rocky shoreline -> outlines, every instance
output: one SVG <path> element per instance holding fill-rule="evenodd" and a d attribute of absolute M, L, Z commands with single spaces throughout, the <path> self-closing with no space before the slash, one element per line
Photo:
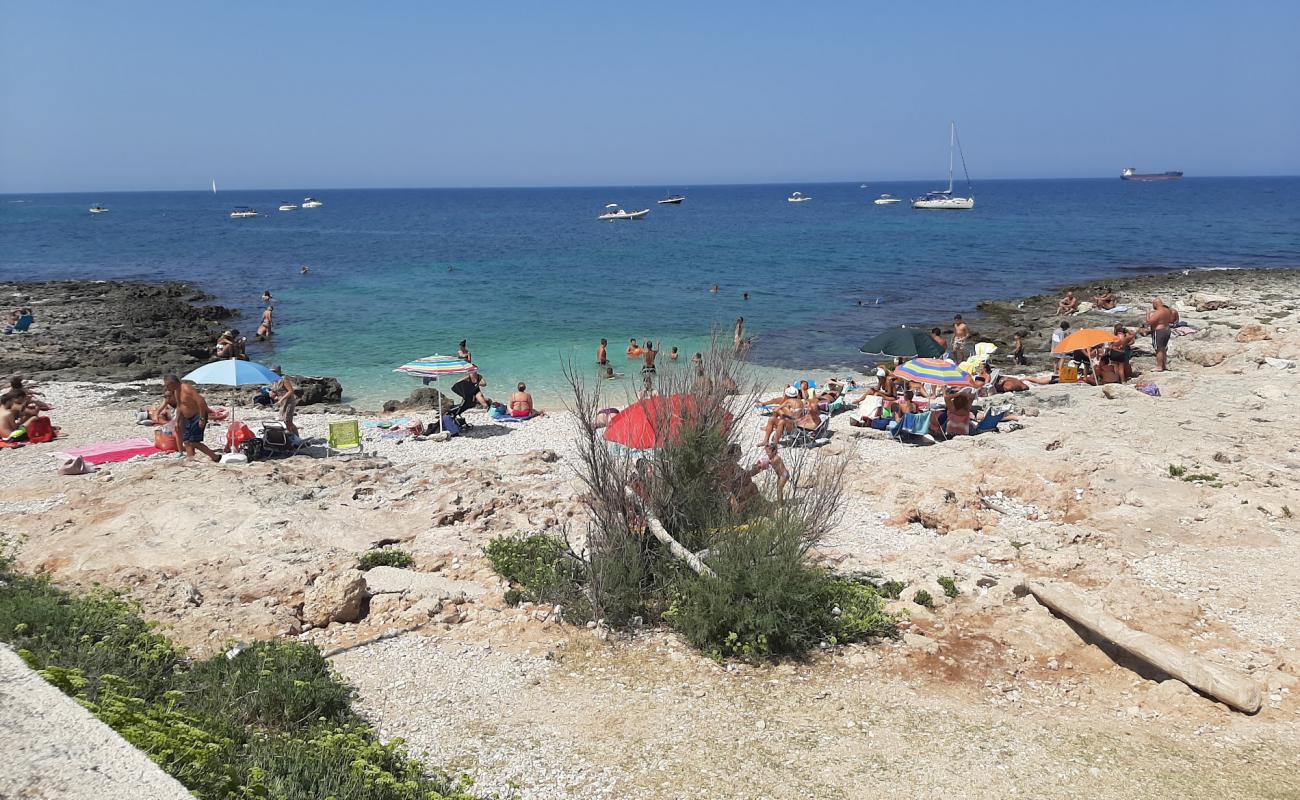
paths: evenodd
<path fill-rule="evenodd" d="M 1208 270 L 1158 273 L 1111 279 L 1098 279 L 1063 285 L 1052 293 L 1004 300 L 981 300 L 977 305 L 977 314 L 966 317 L 976 341 L 987 341 L 999 346 L 993 362 L 1003 366 L 1010 364 L 1014 338 L 1017 332 L 1025 332 L 1026 372 L 1052 369 L 1050 353 L 1052 333 L 1063 320 L 1070 321 L 1071 331 L 1086 328 L 1109 328 L 1119 323 L 1132 328 L 1142 325 L 1153 298 L 1160 297 L 1181 312 L 1195 310 L 1194 295 L 1230 295 L 1243 289 L 1256 290 L 1279 301 L 1290 301 L 1299 267 Z M 1108 286 L 1112 288 L 1120 305 L 1128 306 L 1127 312 L 1107 313 L 1092 310 L 1068 316 L 1056 315 L 1057 304 L 1066 291 L 1073 291 L 1081 301 L 1088 301 Z M 926 327 L 939 327 L 951 337 L 952 319 L 947 319 Z M 1149 343 L 1140 338 L 1135 349 L 1139 353 L 1150 354 Z M 1274 320 L 1262 313 L 1258 321 L 1265 324 Z"/>
<path fill-rule="evenodd" d="M 12 282 L 0 283 L 0 293 L 7 307 L 31 306 L 36 320 L 29 332 L 7 336 L 0 351 L 0 373 L 45 380 L 133 381 L 154 378 L 169 372 L 184 372 L 209 360 L 216 337 L 237 312 L 222 306 L 207 303 L 212 297 L 185 283 L 156 284 L 108 281 L 55 281 L 22 283 Z"/>

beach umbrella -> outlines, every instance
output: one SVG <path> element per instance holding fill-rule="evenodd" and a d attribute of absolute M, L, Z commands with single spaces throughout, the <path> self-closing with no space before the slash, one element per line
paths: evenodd
<path fill-rule="evenodd" d="M 250 385 L 265 385 L 274 383 L 280 380 L 280 376 L 266 366 L 248 360 L 232 358 L 208 363 L 183 376 L 183 380 L 205 385 L 219 385 L 235 387 Z M 235 409 L 233 394 L 230 405 L 231 413 L 231 422 L 235 421 Z"/>
<path fill-rule="evenodd" d="M 954 363 L 946 359 L 923 358 L 915 358 L 896 368 L 892 373 L 896 376 L 912 382 L 946 387 L 951 386 L 973 387 L 975 384 L 970 374 L 962 370 Z"/>
<path fill-rule="evenodd" d="M 1079 350 L 1087 350 L 1097 346 L 1109 343 L 1116 337 L 1112 331 L 1101 329 L 1082 329 L 1067 336 L 1057 345 L 1052 350 L 1056 353 L 1069 353 Z"/>
<path fill-rule="evenodd" d="M 629 406 L 613 418 L 605 429 L 604 438 L 612 445 L 634 451 L 657 449 L 673 442 L 680 436 L 683 426 L 700 420 L 704 413 L 696 397 L 680 395 L 653 396 Z M 730 422 L 731 414 L 724 416 L 724 425 Z"/>
<path fill-rule="evenodd" d="M 230 386 L 261 385 L 273 383 L 279 380 L 280 376 L 264 365 L 246 360 L 233 358 L 205 364 L 185 375 L 183 379 L 197 384 Z"/>
<path fill-rule="evenodd" d="M 447 356 L 435 354 L 430 356 L 405 363 L 393 371 L 421 378 L 426 385 L 436 381 L 441 377 L 475 373 L 478 369 L 474 364 L 456 356 Z M 442 430 L 443 410 L 440 403 L 438 410 L 438 430 Z"/>
<path fill-rule="evenodd" d="M 923 329 L 903 327 L 887 330 L 877 335 L 864 344 L 859 350 L 865 354 L 881 357 L 887 356 L 907 358 L 940 358 L 943 354 L 943 348 Z"/>

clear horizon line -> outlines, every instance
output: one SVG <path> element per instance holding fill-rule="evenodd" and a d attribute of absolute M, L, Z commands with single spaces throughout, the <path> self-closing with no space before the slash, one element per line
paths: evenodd
<path fill-rule="evenodd" d="M 643 188 L 685 189 L 711 187 L 774 186 L 804 185 L 811 186 L 825 186 L 863 183 L 860 179 L 847 180 L 771 181 L 705 183 L 631 183 L 557 184 L 406 186 L 335 186 L 309 190 L 318 192 L 331 191 L 415 191 L 432 190 L 449 191 L 472 190 L 517 190 Z M 23 195 L 74 195 L 100 193 L 109 194 L 210 192 L 210 188 L 196 189 L 153 189 L 100 189 L 12 191 L 0 191 L 0 196 Z M 1004 177 L 990 177 L 971 182 L 972 186 L 981 182 L 1119 180 L 1118 173 L 1112 176 L 1054 176 L 1010 178 Z M 1286 174 L 1255 174 L 1233 175 L 1205 174 L 1182 177 L 1184 180 L 1207 179 L 1296 178 L 1300 175 Z M 303 187 L 257 187 L 238 186 L 218 191 L 303 191 Z M 876 180 L 875 184 L 920 183 L 937 180 L 931 177 Z"/>

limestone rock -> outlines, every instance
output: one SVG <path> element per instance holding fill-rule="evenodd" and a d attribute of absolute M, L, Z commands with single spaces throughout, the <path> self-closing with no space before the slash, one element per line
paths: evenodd
<path fill-rule="evenodd" d="M 903 642 L 906 647 L 918 650 L 926 654 L 937 654 L 940 649 L 939 643 L 929 637 L 922 635 L 908 632 L 903 634 Z"/>
<path fill-rule="evenodd" d="M 368 596 L 365 578 L 352 570 L 338 573 L 327 574 L 317 579 L 305 593 L 302 615 L 303 621 L 316 627 L 323 627 L 335 622 L 355 622 L 362 618 Z"/>
<path fill-rule="evenodd" d="M 416 388 L 405 400 L 388 400 L 383 405 L 383 410 L 389 413 L 402 410 L 433 410 L 439 408 L 446 410 L 458 404 L 448 398 L 436 389 L 431 387 Z"/>
<path fill-rule="evenodd" d="M 457 580 L 434 574 L 386 566 L 380 566 L 371 569 L 364 573 L 363 583 L 371 595 L 395 593 L 404 593 L 409 596 L 421 598 L 428 597 L 437 598 L 454 597 L 462 595 L 471 599 L 481 598 L 488 590 L 482 585 L 474 582 Z"/>
<path fill-rule="evenodd" d="M 1176 348 L 1171 351 L 1187 361 L 1205 367 L 1213 367 L 1219 365 L 1229 357 L 1237 353 L 1239 348 L 1228 345 L 1201 345 L 1196 347 Z"/>
<path fill-rule="evenodd" d="M 1204 292 L 1197 292 L 1193 294 L 1191 299 L 1196 311 L 1201 312 L 1224 309 L 1233 307 L 1231 299 L 1226 296 Z"/>
<path fill-rule="evenodd" d="M 1244 326 L 1239 330 L 1236 336 L 1236 341 L 1245 343 L 1272 339 L 1271 335 L 1263 325 L 1252 323 Z"/>

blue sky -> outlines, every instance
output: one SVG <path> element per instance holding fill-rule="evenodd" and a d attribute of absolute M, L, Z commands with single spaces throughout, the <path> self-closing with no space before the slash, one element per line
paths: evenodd
<path fill-rule="evenodd" d="M 918 179 L 941 177 L 946 166 L 947 120 L 957 119 L 973 178 L 1112 176 L 1125 166 L 1208 175 L 1300 174 L 1300 3 L 1293 2 L 701 3 L 554 4 L 387 2 L 235 3 L 52 3 L 0 0 L 0 192 L 201 189 L 214 177 L 229 188 L 590 185 Z"/>

